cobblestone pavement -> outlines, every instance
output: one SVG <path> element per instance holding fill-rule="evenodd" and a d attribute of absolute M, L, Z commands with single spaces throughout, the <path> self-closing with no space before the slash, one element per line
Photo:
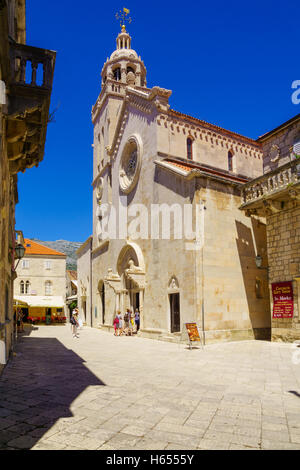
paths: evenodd
<path fill-rule="evenodd" d="M 41 449 L 45 450 L 68 449 L 130 449 L 183 449 L 300 449 L 300 365 L 292 363 L 292 355 L 296 350 L 289 344 L 252 341 L 213 344 L 190 350 L 184 345 L 133 337 L 116 337 L 110 333 L 86 327 L 80 331 L 80 338 L 72 338 L 69 326 L 39 326 L 21 337 L 16 348 L 16 354 L 5 368 L 0 378 L 0 449 Z"/>

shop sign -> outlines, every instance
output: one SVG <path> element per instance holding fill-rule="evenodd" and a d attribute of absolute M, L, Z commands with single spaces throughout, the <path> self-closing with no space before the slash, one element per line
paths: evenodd
<path fill-rule="evenodd" d="M 293 288 L 292 281 L 288 281 L 286 282 L 272 283 L 273 309 L 273 319 L 282 318 L 293 318 Z"/>
<path fill-rule="evenodd" d="M 196 341 L 197 342 L 201 342 L 202 345 L 202 341 L 201 339 L 199 330 L 196 322 L 191 322 L 189 323 L 185 323 L 186 329 L 188 334 L 189 344 L 191 348 L 191 343 Z"/>

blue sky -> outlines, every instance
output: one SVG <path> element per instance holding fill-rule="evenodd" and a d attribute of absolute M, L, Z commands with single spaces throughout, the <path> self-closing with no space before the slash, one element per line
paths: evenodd
<path fill-rule="evenodd" d="M 250 2 L 230 1 L 199 2 L 155 1 L 147 2 L 129 1 L 125 3 L 90 0 L 84 2 L 77 0 L 27 0 L 27 43 L 33 46 L 56 50 L 57 56 L 50 110 L 57 109 L 54 122 L 48 125 L 44 159 L 39 166 L 19 175 L 19 203 L 16 209 L 16 229 L 22 229 L 25 237 L 46 240 L 63 239 L 82 242 L 92 233 L 92 154 L 93 130 L 91 122 L 91 108 L 100 93 L 100 74 L 103 64 L 115 48 L 115 40 L 120 28 L 114 14 L 124 7 L 129 8 L 133 21 L 127 28 L 132 38 L 132 46 L 143 59 L 147 70 L 147 85 L 151 87 L 156 85 L 173 90 L 170 102 L 172 108 L 255 139 L 300 112 L 300 106 L 292 103 L 292 82 L 300 79 L 299 56 L 299 21 L 300 5 L 299 1 L 279 2 L 254 0 Z"/>

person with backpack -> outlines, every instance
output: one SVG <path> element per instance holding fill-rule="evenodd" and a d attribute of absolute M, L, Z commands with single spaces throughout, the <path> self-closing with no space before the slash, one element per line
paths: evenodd
<path fill-rule="evenodd" d="M 73 337 L 79 338 L 79 335 L 77 333 L 77 329 L 79 325 L 78 321 L 76 317 L 76 312 L 77 311 L 73 310 L 72 315 L 70 319 L 71 326 L 72 330 Z"/>
<path fill-rule="evenodd" d="M 140 314 L 138 309 L 136 309 L 135 312 L 135 318 L 136 332 L 138 332 L 140 327 Z"/>

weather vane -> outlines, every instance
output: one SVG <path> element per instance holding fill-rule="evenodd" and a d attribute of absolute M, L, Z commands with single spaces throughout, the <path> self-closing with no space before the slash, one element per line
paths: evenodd
<path fill-rule="evenodd" d="M 128 14 L 129 16 L 130 10 L 126 8 L 123 8 L 123 11 L 121 10 L 115 15 L 117 20 L 120 20 L 120 25 L 122 29 L 122 31 L 126 31 L 125 23 L 126 21 L 130 24 L 132 22 L 132 18 L 131 17 L 127 17 Z"/>

